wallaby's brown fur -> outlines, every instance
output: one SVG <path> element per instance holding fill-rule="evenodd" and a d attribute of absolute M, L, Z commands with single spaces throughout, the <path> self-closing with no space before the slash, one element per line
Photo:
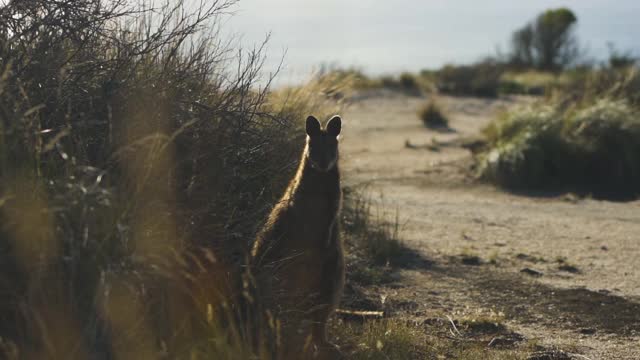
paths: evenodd
<path fill-rule="evenodd" d="M 298 169 L 284 195 L 272 211 L 264 227 L 257 237 L 252 252 L 252 266 L 262 298 L 277 314 L 278 319 L 282 322 L 282 338 L 285 343 L 283 357 L 289 359 L 321 358 L 326 359 L 336 359 L 339 353 L 327 340 L 326 333 L 327 320 L 339 303 L 344 285 L 344 257 L 342 244 L 338 235 L 338 218 L 341 202 L 340 175 L 338 165 L 338 138 L 341 128 L 341 119 L 337 115 L 331 118 L 323 130 L 315 117 L 309 116 L 306 124 L 307 140 Z"/>

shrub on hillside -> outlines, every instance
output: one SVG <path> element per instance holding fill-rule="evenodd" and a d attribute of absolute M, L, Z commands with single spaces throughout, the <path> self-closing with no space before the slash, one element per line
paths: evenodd
<path fill-rule="evenodd" d="M 409 95 L 420 95 L 422 90 L 422 86 L 417 76 L 413 74 L 405 72 L 396 77 L 388 75 L 381 76 L 377 81 L 378 87 L 384 88 L 397 91 L 402 92 Z"/>
<path fill-rule="evenodd" d="M 503 66 L 496 62 L 491 60 L 484 61 L 470 65 L 447 65 L 438 71 L 436 77 L 436 88 L 442 93 L 460 96 L 463 95 L 471 96 L 492 97 L 497 96 L 500 85 L 500 79 L 504 71 Z"/>
<path fill-rule="evenodd" d="M 407 91 L 419 91 L 419 85 L 415 75 L 405 72 L 400 74 L 399 79 L 399 83 L 402 89 L 406 90 Z"/>
<path fill-rule="evenodd" d="M 639 61 L 638 57 L 633 55 L 631 51 L 618 51 L 613 43 L 609 43 L 607 44 L 609 51 L 608 66 L 613 69 L 622 69 L 637 65 Z"/>

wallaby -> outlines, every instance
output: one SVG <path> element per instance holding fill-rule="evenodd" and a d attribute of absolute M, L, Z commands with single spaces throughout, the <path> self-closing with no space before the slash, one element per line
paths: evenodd
<path fill-rule="evenodd" d="M 277 314 L 277 318 L 282 322 L 283 357 L 287 359 L 336 359 L 340 357 L 338 349 L 327 341 L 326 326 L 328 319 L 339 303 L 344 285 L 344 254 L 338 231 L 338 219 L 341 203 L 340 175 L 338 165 L 338 139 L 341 129 L 341 117 L 333 116 L 323 129 L 316 117 L 310 116 L 306 120 L 306 143 L 299 166 L 284 195 L 271 212 L 263 228 L 258 235 L 251 252 L 252 266 L 262 298 Z"/>

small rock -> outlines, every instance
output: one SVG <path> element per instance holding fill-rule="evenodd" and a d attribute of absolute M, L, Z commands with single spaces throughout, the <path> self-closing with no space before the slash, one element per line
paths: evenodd
<path fill-rule="evenodd" d="M 578 331 L 582 334 L 588 335 L 592 335 L 596 333 L 596 329 L 594 328 L 583 328 Z"/>
<path fill-rule="evenodd" d="M 534 269 L 528 268 L 524 268 L 520 270 L 521 273 L 525 273 L 525 274 L 538 277 L 543 275 L 543 272 Z"/>
<path fill-rule="evenodd" d="M 603 245 L 599 248 L 603 251 L 608 251 L 608 247 L 605 245 Z"/>
<path fill-rule="evenodd" d="M 482 264 L 482 260 L 477 256 L 463 256 L 461 259 L 462 264 L 466 265 L 470 265 L 477 266 Z"/>
<path fill-rule="evenodd" d="M 572 265 L 567 264 L 563 264 L 558 267 L 559 270 L 568 272 L 573 273 L 575 274 L 580 272 L 580 270 L 576 267 Z"/>
<path fill-rule="evenodd" d="M 530 255 L 522 253 L 518 253 L 515 257 L 520 260 L 522 260 L 534 263 L 546 262 L 543 258 Z"/>

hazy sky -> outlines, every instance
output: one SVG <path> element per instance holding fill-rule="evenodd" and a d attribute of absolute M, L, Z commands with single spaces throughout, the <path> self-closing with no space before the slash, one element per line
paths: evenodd
<path fill-rule="evenodd" d="M 608 54 L 606 44 L 613 41 L 620 50 L 631 49 L 640 56 L 640 0 L 528 0 L 279 0 L 241 0 L 236 8 L 236 15 L 229 20 L 226 28 L 242 36 L 242 43 L 246 46 L 261 41 L 269 31 L 273 35 L 269 44 L 267 68 L 274 68 L 286 50 L 284 77 L 298 78 L 311 72 L 312 68 L 324 63 L 335 63 L 345 66 L 357 66 L 370 73 L 390 73 L 438 67 L 447 62 L 464 63 L 495 53 L 497 46 L 505 50 L 511 33 L 545 9 L 564 6 L 573 10 L 578 18 L 577 35 L 594 58 L 603 58 Z"/>

